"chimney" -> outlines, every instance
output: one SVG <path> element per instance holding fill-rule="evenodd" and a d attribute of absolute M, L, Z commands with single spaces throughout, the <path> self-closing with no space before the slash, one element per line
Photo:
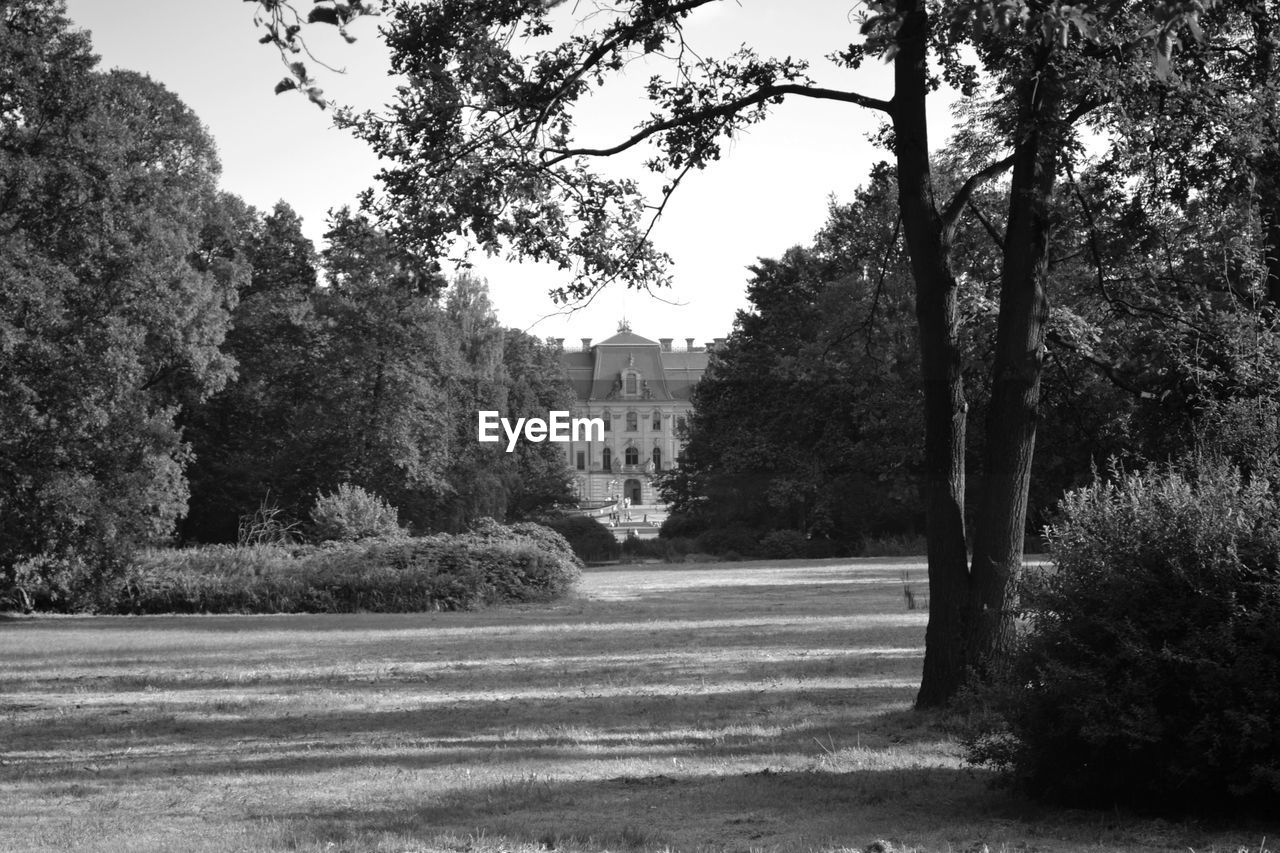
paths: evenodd
<path fill-rule="evenodd" d="M 662 352 L 672 352 L 672 346 L 673 338 L 659 338 L 660 346 Z"/>
<path fill-rule="evenodd" d="M 687 337 L 686 342 L 687 350 L 691 352 L 695 349 L 694 341 L 695 339 L 691 337 Z"/>
<path fill-rule="evenodd" d="M 589 351 L 591 346 L 591 338 L 587 337 L 581 338 L 582 346 L 583 351 Z"/>
<path fill-rule="evenodd" d="M 564 348 L 564 338 L 554 338 L 554 348 L 562 351 Z"/>

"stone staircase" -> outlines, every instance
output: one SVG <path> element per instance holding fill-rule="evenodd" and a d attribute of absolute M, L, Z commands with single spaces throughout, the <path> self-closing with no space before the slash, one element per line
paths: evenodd
<path fill-rule="evenodd" d="M 656 538 L 662 523 L 669 515 L 669 507 L 665 504 L 633 505 L 627 511 L 614 504 L 608 504 L 601 506 L 589 506 L 578 513 L 595 518 L 610 529 L 618 541 L 624 541 L 627 537 L 632 535 L 643 539 Z"/>

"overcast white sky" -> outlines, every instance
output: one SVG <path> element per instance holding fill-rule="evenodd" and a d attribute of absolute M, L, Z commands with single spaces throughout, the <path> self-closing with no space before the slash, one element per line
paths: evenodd
<path fill-rule="evenodd" d="M 845 199 L 862 183 L 872 163 L 887 156 L 866 140 L 879 123 L 879 116 L 851 105 L 800 99 L 777 108 L 773 117 L 733 143 L 722 161 L 685 181 L 654 236 L 674 260 L 674 287 L 658 292 L 675 306 L 620 287 L 607 290 L 579 312 L 538 320 L 558 310 L 546 293 L 560 279 L 555 271 L 480 257 L 477 271 L 487 278 L 502 322 L 544 336 L 601 339 L 613 333 L 623 315 L 642 335 L 703 341 L 729 333 L 736 309 L 745 307 L 746 267 L 760 257 L 772 257 L 810 238 L 824 220 L 829 196 Z M 67 0 L 71 19 L 91 32 L 104 68 L 119 67 L 146 72 L 179 95 L 205 122 L 217 142 L 223 166 L 223 186 L 264 210 L 283 197 L 304 217 L 306 232 L 319 244 L 328 209 L 354 202 L 356 194 L 372 183 L 378 160 L 359 142 L 331 126 L 331 116 L 298 95 L 273 96 L 272 87 L 285 72 L 274 49 L 257 44 L 252 19 L 255 4 L 227 0 Z M 857 75 L 835 69 L 821 57 L 858 38 L 853 0 L 740 0 L 691 21 L 689 40 L 703 55 L 723 55 L 745 42 L 766 54 L 811 58 L 818 82 L 886 98 L 891 94 L 888 70 L 876 61 Z M 320 72 L 321 86 L 337 102 L 375 109 L 390 99 L 394 84 L 387 76 L 386 55 L 372 19 L 353 27 L 359 42 L 349 46 L 323 26 L 311 42 L 316 55 L 348 73 Z M 648 73 L 640 70 L 621 86 L 599 97 L 584 125 L 583 143 L 615 142 L 647 113 L 633 92 Z M 933 127 L 947 127 L 946 107 L 938 103 Z M 635 170 L 635 159 L 608 167 Z"/>

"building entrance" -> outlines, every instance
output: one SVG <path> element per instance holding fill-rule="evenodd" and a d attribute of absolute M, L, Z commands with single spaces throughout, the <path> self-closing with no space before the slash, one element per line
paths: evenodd
<path fill-rule="evenodd" d="M 624 496 L 630 498 L 631 505 L 638 505 L 642 503 L 642 493 L 641 484 L 639 480 L 633 478 L 627 479 L 624 485 Z"/>

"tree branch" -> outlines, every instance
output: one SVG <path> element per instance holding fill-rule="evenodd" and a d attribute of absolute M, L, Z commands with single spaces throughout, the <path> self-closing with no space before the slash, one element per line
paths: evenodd
<path fill-rule="evenodd" d="M 573 72 L 569 74 L 561 84 L 550 96 L 534 124 L 541 127 L 556 102 L 566 94 L 568 90 L 611 52 L 621 47 L 641 29 L 641 22 L 633 21 L 630 26 L 622 26 L 610 37 L 605 39 L 592 50 Z M 682 14 L 716 0 L 686 0 L 686 2 L 676 4 L 665 10 L 664 15 L 677 20 Z M 652 23 L 645 20 L 644 24 Z"/>
<path fill-rule="evenodd" d="M 547 149 L 546 153 L 555 155 L 544 159 L 544 165 L 550 166 L 577 156 L 607 157 L 629 149 L 658 133 L 710 119 L 731 116 L 743 109 L 772 99 L 788 95 L 841 101 L 891 113 L 893 108 L 890 102 L 869 97 L 856 93 L 795 84 L 782 84 L 762 87 L 755 92 L 734 100 L 654 123 L 645 127 L 626 140 L 612 147 L 602 148 Z"/>
<path fill-rule="evenodd" d="M 941 219 L 944 239 L 950 241 L 963 208 L 975 191 L 984 184 L 1012 167 L 1015 156 L 1011 154 L 970 176 L 955 194 L 942 212 Z"/>
<path fill-rule="evenodd" d="M 1005 240 L 1004 236 L 995 226 L 981 209 L 975 200 L 968 198 L 966 202 L 967 207 L 972 211 L 992 239 L 998 249 L 1003 249 Z"/>

